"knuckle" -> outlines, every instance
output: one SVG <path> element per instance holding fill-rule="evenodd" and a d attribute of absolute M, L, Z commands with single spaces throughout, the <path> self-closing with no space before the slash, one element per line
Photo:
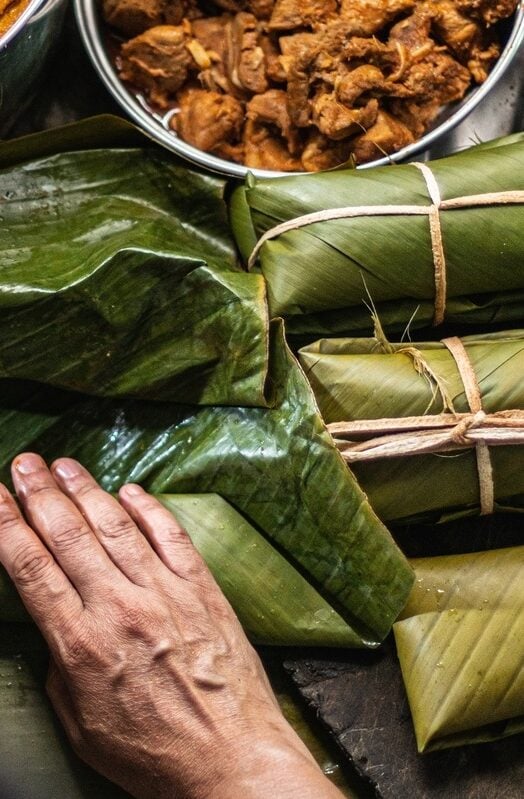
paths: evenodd
<path fill-rule="evenodd" d="M 76 548 L 80 544 L 86 543 L 92 533 L 89 527 L 71 516 L 67 516 L 56 520 L 51 531 L 51 538 L 54 546 L 61 551 L 65 551 Z"/>
<path fill-rule="evenodd" d="M 112 514 L 102 518 L 97 526 L 100 533 L 106 538 L 115 539 L 125 538 L 131 535 L 135 532 L 135 527 L 131 519 L 116 514 Z"/>
<path fill-rule="evenodd" d="M 149 631 L 155 627 L 156 621 L 152 614 L 139 605 L 124 604 L 120 609 L 118 616 L 118 624 L 126 631 L 132 634 L 137 634 Z"/>
<path fill-rule="evenodd" d="M 82 498 L 91 493 L 96 492 L 100 490 L 99 486 L 93 481 L 88 481 L 83 478 L 83 482 L 81 482 L 76 486 L 74 488 L 74 493 L 77 497 Z"/>
<path fill-rule="evenodd" d="M 38 582 L 45 578 L 47 574 L 53 566 L 53 561 L 50 555 L 30 545 L 22 548 L 16 553 L 12 563 L 13 576 L 16 583 L 23 586 L 29 586 Z"/>
<path fill-rule="evenodd" d="M 0 529 L 7 530 L 17 526 L 20 522 L 20 517 L 16 511 L 12 508 L 2 503 L 0 506 Z"/>

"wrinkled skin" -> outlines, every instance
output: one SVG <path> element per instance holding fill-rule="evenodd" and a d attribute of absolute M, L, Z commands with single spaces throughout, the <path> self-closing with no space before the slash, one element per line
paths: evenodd
<path fill-rule="evenodd" d="M 321 797 L 336 799 L 341 794 L 326 779 L 280 713 L 258 657 L 249 644 L 233 612 L 188 537 L 169 512 L 137 486 L 123 486 L 118 501 L 104 492 L 78 462 L 61 458 L 49 470 L 39 455 L 25 454 L 13 461 L 13 480 L 24 516 L 4 485 L 0 485 L 0 560 L 11 576 L 27 608 L 43 632 L 52 653 L 47 692 L 75 750 L 87 763 L 140 799 L 183 797 L 187 799 Z"/>

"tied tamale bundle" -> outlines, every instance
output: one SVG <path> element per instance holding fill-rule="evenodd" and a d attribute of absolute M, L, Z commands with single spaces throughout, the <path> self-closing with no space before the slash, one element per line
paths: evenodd
<path fill-rule="evenodd" d="M 414 722 L 418 748 L 421 752 L 469 743 L 485 742 L 524 731 L 524 546 L 471 554 L 416 559 L 412 561 L 416 575 L 416 581 L 401 620 L 393 626 L 403 676 Z"/>
<path fill-rule="evenodd" d="M 262 271 L 267 283 L 270 314 L 286 317 L 288 332 L 306 336 L 371 332 L 367 309 L 371 298 L 388 333 L 403 331 L 408 323 L 423 326 L 444 321 L 477 323 L 521 319 L 524 289 L 524 133 L 485 144 L 427 164 L 410 164 L 366 170 L 346 170 L 268 180 L 249 179 L 246 185 L 237 189 L 232 198 L 231 217 L 234 234 L 248 267 Z"/>
<path fill-rule="evenodd" d="M 383 338 L 321 340 L 300 350 L 301 363 L 313 389 L 320 410 L 343 455 L 380 518 L 390 523 L 409 520 L 438 521 L 497 509 L 515 511 L 524 509 L 524 330 L 412 344 L 391 344 Z"/>

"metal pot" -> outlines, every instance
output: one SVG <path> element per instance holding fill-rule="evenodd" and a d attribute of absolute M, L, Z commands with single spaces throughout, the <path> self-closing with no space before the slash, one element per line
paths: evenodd
<path fill-rule="evenodd" d="M 0 37 L 0 135 L 5 135 L 16 119 L 27 107 L 38 87 L 43 68 L 60 34 L 67 0 L 31 0 L 28 6 L 4 35 Z"/>
<path fill-rule="evenodd" d="M 107 28 L 101 16 L 96 0 L 73 0 L 75 12 L 82 37 L 88 53 L 97 71 L 108 89 L 127 114 L 157 142 L 193 163 L 212 171 L 242 179 L 249 172 L 259 177 L 272 177 L 292 174 L 253 169 L 231 162 L 200 150 L 184 142 L 168 127 L 167 118 L 153 113 L 129 91 L 119 77 L 106 48 Z M 463 100 L 445 108 L 433 128 L 417 141 L 389 156 L 365 164 L 358 168 L 383 165 L 410 158 L 430 148 L 443 136 L 451 131 L 473 110 L 498 82 L 504 74 L 524 41 L 524 8 L 521 4 L 509 26 L 509 31 L 505 47 L 493 69 L 484 83 L 467 94 Z"/>

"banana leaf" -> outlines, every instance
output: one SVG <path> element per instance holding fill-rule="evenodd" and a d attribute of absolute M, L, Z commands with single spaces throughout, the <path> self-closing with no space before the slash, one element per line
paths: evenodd
<path fill-rule="evenodd" d="M 469 743 L 485 742 L 524 731 L 524 546 L 475 554 L 413 560 L 417 579 L 403 619 L 394 625 L 395 640 L 415 728 L 418 748 L 421 752 Z"/>
<path fill-rule="evenodd" d="M 360 637 L 344 622 L 342 618 L 286 558 L 282 555 L 228 503 L 217 494 L 157 495 L 185 528 L 214 575 L 220 587 L 235 610 L 246 632 L 254 643 L 264 644 L 332 646 L 358 647 L 362 645 Z M 29 618 L 5 572 L 0 570 L 0 621 L 9 622 L 28 621 Z"/>
<path fill-rule="evenodd" d="M 0 377 L 26 378 L 88 393 L 111 396 L 132 396 L 213 404 L 265 405 L 264 385 L 267 362 L 267 312 L 263 279 L 237 271 L 234 246 L 228 232 L 223 181 L 181 166 L 169 156 L 153 148 L 101 149 L 51 155 L 0 170 L 0 348 Z"/>
<path fill-rule="evenodd" d="M 0 402 L 0 480 L 9 481 L 9 461 L 17 451 L 32 449 L 50 460 L 63 454 L 78 458 L 98 479 L 111 492 L 128 479 L 140 483 L 154 493 L 218 493 L 285 556 L 344 618 L 364 645 L 373 645 L 383 639 L 406 601 L 413 579 L 410 567 L 377 517 L 342 460 L 324 426 L 305 377 L 286 346 L 281 323 L 272 327 L 269 377 L 276 404 L 271 408 L 185 406 L 171 403 L 91 398 L 43 388 L 37 393 L 32 384 L 3 381 Z"/>
<path fill-rule="evenodd" d="M 524 603 L 524 546 L 495 549 L 465 554 L 409 559 L 415 571 L 416 579 L 406 605 L 399 616 L 400 620 L 425 613 L 442 612 L 452 609 L 474 609 L 489 612 L 496 610 L 509 610 Z"/>
<path fill-rule="evenodd" d="M 380 338 L 321 340 L 300 350 L 300 360 L 311 384 L 320 410 L 326 423 L 360 420 L 387 419 L 438 414 L 444 410 L 443 395 L 456 413 L 469 411 L 463 383 L 452 355 L 441 342 L 418 342 L 414 344 L 392 344 Z M 475 449 L 471 447 L 449 453 L 425 454 L 350 463 L 351 468 L 380 518 L 389 523 L 411 520 L 436 522 L 479 512 L 479 480 Z M 524 330 L 462 337 L 462 340 L 478 380 L 484 412 L 489 413 L 524 408 Z M 493 469 L 495 510 L 524 511 L 524 446 L 491 446 L 490 455 Z"/>
<path fill-rule="evenodd" d="M 257 267 L 267 280 L 270 314 L 286 317 L 288 333 L 306 335 L 371 333 L 367 307 L 372 300 L 388 333 L 400 332 L 411 322 L 411 327 L 430 325 L 435 314 L 435 271 L 428 217 L 398 212 L 392 215 L 366 216 L 318 222 L 279 234 L 261 245 Z M 440 210 L 440 217 L 447 278 L 446 321 L 483 323 L 518 319 L 524 296 L 524 243 L 521 233 L 524 223 L 524 204 Z M 426 182 L 420 170 L 409 164 L 365 170 L 346 170 L 267 180 L 250 179 L 235 191 L 231 204 L 231 222 L 236 239 L 246 263 L 262 235 L 277 225 L 303 215 L 327 209 L 360 206 L 431 206 Z M 524 190 L 524 133 L 433 161 L 430 166 L 439 187 L 442 200 L 501 191 Z"/>

